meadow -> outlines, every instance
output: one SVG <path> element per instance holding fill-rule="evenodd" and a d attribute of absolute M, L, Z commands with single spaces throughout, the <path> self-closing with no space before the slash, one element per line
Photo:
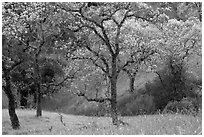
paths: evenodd
<path fill-rule="evenodd" d="M 149 115 L 145 115 L 121 117 L 120 118 L 125 124 L 118 127 L 111 124 L 111 117 L 93 117 L 73 115 L 69 115 L 55 112 L 43 111 L 43 117 L 35 117 L 35 110 L 27 110 L 17 109 L 17 114 L 19 118 L 21 126 L 19 130 L 14 130 L 11 128 L 10 121 L 7 109 L 2 109 L 2 133 L 3 135 L 7 134 L 12 135 L 50 135 L 48 134 L 55 135 L 202 135 L 202 119 L 201 115 L 195 116 L 197 117 L 187 115 L 175 114 L 165 114 Z"/>

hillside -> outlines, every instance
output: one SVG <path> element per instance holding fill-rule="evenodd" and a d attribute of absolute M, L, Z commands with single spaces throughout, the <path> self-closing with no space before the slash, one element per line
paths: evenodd
<path fill-rule="evenodd" d="M 39 134 L 37 135 L 58 134 L 56 135 L 63 134 L 67 134 L 78 135 L 83 134 L 87 135 L 92 134 L 96 135 L 98 134 L 103 135 L 101 134 L 112 135 L 110 134 L 117 135 L 127 135 L 146 134 L 153 135 L 160 134 L 158 135 L 164 134 L 168 134 L 172 135 L 183 134 L 193 135 L 198 134 L 202 134 L 202 124 L 201 117 L 197 117 L 180 115 L 155 115 L 131 117 L 120 117 L 121 120 L 128 124 L 121 126 L 117 127 L 111 125 L 111 118 L 105 117 L 91 117 L 70 115 L 62 114 L 62 119 L 63 123 L 62 124 L 60 114 L 46 111 L 43 111 L 43 116 L 39 118 L 35 117 L 35 110 L 17 110 L 17 114 L 18 114 L 21 126 L 20 130 L 13 130 L 10 125 L 10 122 L 7 110 L 3 108 L 2 113 L 2 134 L 12 134 L 25 135 L 27 134 L 32 135 Z"/>
<path fill-rule="evenodd" d="M 70 114 L 91 115 L 95 113 L 96 113 L 98 104 L 93 102 L 88 102 L 82 97 L 76 97 L 78 96 L 72 94 L 65 90 L 64 92 L 57 93 L 52 96 L 44 98 L 43 101 L 43 110 L 54 111 L 59 111 L 63 113 Z M 118 82 L 117 84 L 119 105 L 124 99 L 130 101 L 132 101 L 127 98 L 130 96 L 127 92 L 127 91 L 129 87 L 129 81 L 128 77 L 125 73 L 121 73 L 119 76 Z M 193 56 L 188 62 L 188 68 L 189 72 L 193 74 L 197 79 L 202 79 L 202 69 L 201 58 L 197 56 Z M 152 73 L 147 73 L 143 71 L 140 71 L 136 77 L 135 84 L 135 86 L 136 92 L 140 90 L 144 90 L 144 89 L 146 82 L 151 81 L 156 77 L 156 75 Z M 6 96 L 4 92 L 3 91 L 2 98 L 2 108 L 7 108 L 8 104 L 7 106 L 8 101 Z"/>
<path fill-rule="evenodd" d="M 48 97 L 44 98 L 43 103 L 43 109 L 46 110 L 51 111 L 55 111 L 57 110 L 63 113 L 70 114 L 89 115 L 93 115 L 97 113 L 97 109 L 99 104 L 94 102 L 90 102 L 86 101 L 87 100 L 82 97 L 79 97 L 65 90 L 64 92 L 57 93 L 50 97 Z M 129 81 L 128 77 L 125 73 L 121 73 L 119 76 L 118 83 L 117 82 L 118 95 L 118 99 L 119 103 L 124 99 L 122 98 L 129 96 L 129 93 L 127 92 L 129 88 Z M 155 75 L 156 74 L 150 73 L 146 73 L 141 71 L 137 76 L 138 77 L 135 82 L 135 86 L 136 92 L 135 92 L 136 94 L 138 90 L 144 89 L 145 85 L 145 83 L 154 79 Z"/>
<path fill-rule="evenodd" d="M 43 98 L 43 110 L 51 111 L 54 112 L 59 111 L 66 114 L 70 114 L 87 115 L 93 115 L 97 113 L 98 103 L 91 102 L 87 102 L 83 97 L 76 97 L 78 96 L 72 94 L 65 90 L 64 92 L 56 93 L 49 97 Z M 129 87 L 129 81 L 128 76 L 124 73 L 120 73 L 118 80 L 117 86 L 118 92 L 118 104 L 121 104 L 121 106 L 125 106 L 124 101 L 129 101 L 130 104 L 132 100 L 129 98 L 133 97 L 133 96 L 127 93 L 127 91 Z M 192 57 L 188 62 L 188 72 L 192 74 L 197 79 L 201 79 L 202 81 L 202 60 L 200 56 L 192 56 Z M 141 90 L 145 90 L 145 86 L 146 82 L 154 80 L 156 76 L 155 74 L 151 73 L 147 73 L 143 71 L 141 71 L 137 74 L 135 82 L 135 87 L 136 93 Z M 2 108 L 7 108 L 8 106 L 8 100 L 4 92 L 2 92 Z M 121 108 L 122 110 L 123 112 L 123 108 Z"/>

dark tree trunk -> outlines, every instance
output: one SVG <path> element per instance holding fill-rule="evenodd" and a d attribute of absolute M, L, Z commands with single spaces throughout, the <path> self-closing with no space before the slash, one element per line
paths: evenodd
<path fill-rule="evenodd" d="M 12 126 L 13 129 L 19 129 L 20 127 L 19 121 L 15 111 L 15 99 L 13 95 L 14 94 L 10 94 L 9 97 L 9 114 Z"/>
<path fill-rule="evenodd" d="M 116 84 L 116 80 L 113 78 L 112 77 L 111 84 L 111 113 L 112 121 L 113 125 L 118 125 L 118 121 L 117 110 L 117 99 Z"/>
<path fill-rule="evenodd" d="M 134 86 L 135 78 L 136 77 L 132 76 L 130 78 L 130 93 L 133 93 L 135 89 Z"/>
<path fill-rule="evenodd" d="M 28 92 L 26 91 L 21 91 L 21 97 L 20 102 L 20 106 L 27 108 L 28 107 L 27 100 L 28 96 Z"/>
<path fill-rule="evenodd" d="M 119 125 L 117 110 L 117 86 L 116 88 L 117 80 L 117 73 L 116 64 L 116 60 L 113 56 L 112 61 L 112 73 L 110 83 L 111 81 L 111 113 L 112 121 L 113 125 Z"/>
<path fill-rule="evenodd" d="M 38 91 L 37 98 L 37 108 L 36 115 L 37 117 L 42 116 L 42 104 L 41 103 L 42 95 L 40 91 Z"/>
<path fill-rule="evenodd" d="M 33 93 L 33 107 L 36 108 L 37 100 L 37 93 L 35 93 L 37 92 Z"/>
<path fill-rule="evenodd" d="M 9 114 L 13 130 L 14 129 L 18 129 L 20 128 L 20 124 L 17 116 L 15 110 L 15 99 L 13 94 L 11 90 L 11 87 L 10 78 L 9 74 L 5 74 L 5 77 L 6 85 L 4 89 L 5 92 L 8 98 L 9 102 L 8 111 L 9 109 Z"/>
<path fill-rule="evenodd" d="M 133 93 L 135 89 L 134 85 L 135 79 L 135 77 L 137 73 L 137 71 L 133 72 L 129 71 L 131 70 L 124 69 L 124 70 L 127 74 L 129 78 L 129 92 L 132 93 Z"/>
<path fill-rule="evenodd" d="M 35 79 L 36 87 L 37 91 L 36 89 L 37 97 L 37 106 L 36 115 L 37 117 L 42 116 L 42 110 L 41 101 L 42 97 L 41 88 L 41 79 L 39 66 L 38 62 L 39 64 L 38 60 L 38 56 L 40 52 L 40 49 L 37 55 L 36 53 L 36 63 L 35 61 L 36 65 L 36 69 L 35 67 L 37 78 Z"/>

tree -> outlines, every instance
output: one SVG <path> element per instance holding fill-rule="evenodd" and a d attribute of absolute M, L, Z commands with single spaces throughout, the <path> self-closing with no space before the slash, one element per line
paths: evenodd
<path fill-rule="evenodd" d="M 188 88 L 189 86 L 186 82 L 188 78 L 187 75 L 187 63 L 191 55 L 201 55 L 201 35 L 202 37 L 201 28 L 201 23 L 198 19 L 194 18 L 190 18 L 184 22 L 182 21 L 178 21 L 174 19 L 169 20 L 168 22 L 164 23 L 160 26 L 161 36 L 158 40 L 160 44 L 160 56 L 159 63 L 157 58 L 151 59 L 158 63 L 153 63 L 151 66 L 154 64 L 154 71 L 158 76 L 162 85 L 163 91 L 159 92 L 155 90 L 152 95 L 159 98 L 154 100 L 160 100 L 160 104 L 158 104 L 164 108 L 167 102 L 173 100 L 180 101 L 183 97 L 187 97 L 193 95 L 193 91 Z M 166 101 L 163 104 L 161 101 Z M 163 70 L 159 69 L 163 67 Z"/>
<path fill-rule="evenodd" d="M 9 100 L 9 112 L 10 118 L 12 125 L 12 129 L 16 129 L 20 128 L 20 126 L 18 118 L 15 112 L 15 107 L 16 107 L 15 103 L 15 99 L 13 89 L 14 91 L 12 80 L 12 74 L 17 70 L 19 66 L 24 65 L 25 61 L 26 63 L 27 61 L 26 57 L 30 55 L 27 54 L 28 49 L 27 45 L 22 43 L 18 38 L 22 29 L 21 28 L 18 24 L 17 21 L 21 21 L 21 19 L 16 15 L 20 12 L 18 12 L 21 7 L 17 7 L 19 5 L 15 3 L 9 4 L 11 3 L 3 3 L 2 16 L 3 14 L 2 23 L 2 28 L 3 32 L 2 39 L 2 66 L 3 74 L 2 76 L 4 83 L 2 87 L 7 96 Z M 14 10 L 15 5 L 18 9 Z M 15 14 L 10 14 L 13 12 Z"/>
<path fill-rule="evenodd" d="M 70 3 L 64 4 L 57 4 L 60 8 L 68 13 L 70 13 L 75 20 L 74 24 L 75 28 L 69 28 L 79 36 L 78 40 L 79 51 L 78 49 L 74 58 L 82 59 L 90 61 L 94 65 L 98 68 L 100 68 L 103 73 L 107 76 L 110 82 L 110 97 L 111 111 L 112 123 L 115 125 L 119 125 L 120 123 L 118 119 L 117 108 L 117 89 L 116 85 L 118 76 L 121 71 L 126 65 L 129 61 L 124 62 L 120 62 L 121 58 L 121 54 L 124 49 L 122 42 L 121 36 L 123 35 L 123 31 L 127 21 L 129 21 L 134 18 L 137 20 L 140 19 L 146 22 L 151 22 L 153 19 L 155 14 L 146 4 L 140 3 L 106 3 L 96 4 L 89 6 L 87 6 L 91 3 L 78 3 L 74 4 Z"/>
<path fill-rule="evenodd" d="M 202 3 L 200 2 L 147 2 L 148 5 L 152 5 L 150 6 L 156 10 L 160 10 L 158 11 L 165 14 L 171 19 L 173 19 L 185 21 L 192 17 L 196 17 L 201 23 L 202 21 Z"/>
<path fill-rule="evenodd" d="M 9 107 L 8 105 L 10 120 L 11 120 L 12 128 L 15 129 L 19 129 L 20 127 L 19 121 L 17 116 L 15 112 L 15 100 L 14 95 L 12 91 L 11 75 L 12 71 L 14 71 L 16 67 L 17 67 L 23 63 L 23 60 L 22 60 L 18 58 L 12 58 L 13 55 L 9 53 L 12 53 L 12 50 L 9 50 L 11 48 L 7 48 L 10 46 L 14 46 L 12 45 L 10 45 L 8 46 L 8 41 L 5 35 L 2 35 L 2 43 L 3 51 L 4 51 L 8 50 L 8 52 L 3 52 L 2 61 L 2 67 L 3 73 L 2 77 L 5 82 L 2 87 L 8 98 L 9 102 Z M 14 44 L 18 44 L 16 43 L 11 43 Z"/>
<path fill-rule="evenodd" d="M 27 75 L 28 71 L 27 73 L 24 65 L 24 68 L 19 66 L 15 71 L 15 72 L 12 73 L 11 78 L 13 79 L 11 79 L 14 84 L 17 88 L 18 93 L 20 93 L 20 106 L 26 108 L 28 107 L 28 103 L 27 100 L 29 93 L 29 89 L 27 88 L 26 87 L 30 85 L 32 83 L 32 79 L 28 78 Z"/>
<path fill-rule="evenodd" d="M 62 49 L 64 50 L 68 50 L 66 51 L 69 52 L 69 48 L 71 47 L 69 43 L 74 38 L 70 35 L 70 31 L 61 26 L 61 21 L 56 20 L 58 14 L 55 10 L 55 6 L 52 5 L 52 3 L 37 3 L 36 5 L 34 4 L 33 6 L 36 6 L 42 9 L 40 11 L 36 9 L 33 13 L 42 15 L 39 17 L 37 16 L 32 22 L 28 22 L 28 29 L 31 30 L 30 35 L 35 32 L 37 35 L 36 39 L 30 43 L 33 47 L 32 56 L 33 60 L 34 76 L 34 82 L 36 87 L 37 99 L 37 109 L 36 113 L 37 117 L 42 115 L 41 100 L 44 93 L 42 92 L 46 90 L 42 88 L 44 84 L 48 84 L 53 81 L 52 80 L 55 74 L 60 74 L 62 71 L 62 67 L 61 69 L 60 65 L 63 61 L 60 61 L 60 55 L 58 54 L 62 54 L 60 47 L 65 46 L 67 47 Z M 55 16 L 56 18 L 52 17 Z"/>
<path fill-rule="evenodd" d="M 24 84 L 24 89 L 33 89 L 32 87 L 34 86 L 35 93 L 37 96 L 37 109 L 36 116 L 42 116 L 41 102 L 42 96 L 46 89 L 47 85 L 51 83 L 53 78 L 55 74 L 59 74 L 63 72 L 61 65 L 64 66 L 59 55 L 64 50 L 67 49 L 67 53 L 71 47 L 69 43 L 71 36 L 69 35 L 69 31 L 65 31 L 64 27 L 60 26 L 61 20 L 57 20 L 57 16 L 60 15 L 55 10 L 55 6 L 51 3 L 4 3 L 4 28 L 3 30 L 6 35 L 15 37 L 20 43 L 21 46 L 27 47 L 26 51 L 27 55 L 26 58 L 27 62 L 24 67 L 30 70 L 26 75 L 30 75 L 32 78 L 31 83 L 27 84 L 20 79 L 21 85 Z M 19 48 L 16 45 L 13 49 Z M 64 46 L 63 50 L 60 47 Z M 22 52 L 17 53 L 20 55 Z M 67 46 L 67 48 L 64 47 Z"/>
<path fill-rule="evenodd" d="M 151 24 L 147 23 L 145 24 L 147 25 L 143 25 L 139 23 L 137 25 L 133 26 L 131 22 L 131 24 L 132 26 L 128 29 L 127 30 L 127 34 L 124 35 L 124 43 L 123 41 L 124 47 L 127 45 L 125 50 L 123 59 L 127 61 L 122 70 L 126 72 L 129 77 L 130 80 L 129 84 L 130 82 L 129 88 L 130 86 L 130 93 L 133 93 L 134 91 L 134 82 L 137 74 L 139 70 L 143 69 L 147 69 L 146 64 L 145 66 L 146 62 L 147 61 L 151 60 L 151 57 L 156 55 L 157 45 L 158 43 L 155 41 L 158 37 L 157 32 L 158 34 L 158 29 L 154 29 L 156 28 L 153 26 L 148 26 Z"/>

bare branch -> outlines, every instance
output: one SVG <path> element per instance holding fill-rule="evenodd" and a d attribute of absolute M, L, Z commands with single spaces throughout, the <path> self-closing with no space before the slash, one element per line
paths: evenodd
<path fill-rule="evenodd" d="M 137 50 L 139 51 L 133 52 L 135 53 L 131 55 L 131 60 L 126 61 L 126 62 L 123 66 L 122 65 L 118 71 L 118 73 L 126 67 L 134 64 L 141 64 L 141 62 L 145 61 L 148 57 L 156 53 L 156 51 L 154 50 L 148 51 L 146 54 L 145 51 Z M 139 52 L 143 52 L 143 55 L 136 60 L 133 59 L 134 55 Z"/>
<path fill-rule="evenodd" d="M 5 62 L 3 60 L 2 63 L 2 69 L 4 72 L 8 72 L 12 71 L 18 66 L 23 63 L 23 60 L 19 60 L 21 61 L 16 61 L 10 68 L 6 68 Z"/>
<path fill-rule="evenodd" d="M 83 93 L 77 93 L 76 92 L 77 96 L 82 96 L 89 102 L 96 102 L 101 103 L 107 101 L 111 101 L 111 99 L 109 98 L 89 98 Z"/>
<path fill-rule="evenodd" d="M 85 47 L 92 53 L 99 58 L 100 58 L 100 61 L 101 59 L 103 63 L 106 67 L 106 73 L 109 73 L 109 67 L 108 63 L 103 55 L 101 55 L 92 49 L 88 46 Z"/>
<path fill-rule="evenodd" d="M 85 95 L 85 93 L 80 92 L 78 93 L 74 93 L 78 96 L 81 96 L 85 98 L 88 102 L 95 102 L 102 103 L 106 101 L 111 101 L 111 98 L 101 98 L 103 97 L 99 98 L 98 97 L 94 98 L 90 98 Z M 84 83 L 85 87 L 85 92 L 86 90 L 86 86 Z"/>
<path fill-rule="evenodd" d="M 158 76 L 163 87 L 167 87 L 166 86 L 163 81 L 161 76 L 156 70 L 155 72 Z"/>
<path fill-rule="evenodd" d="M 52 83 L 52 84 L 49 85 L 51 86 L 55 86 L 56 87 L 62 85 L 65 81 L 74 79 L 76 77 L 72 76 L 68 76 L 65 78 L 60 82 L 56 84 Z"/>
<path fill-rule="evenodd" d="M 77 60 L 88 60 L 92 61 L 93 64 L 97 67 L 101 69 L 105 74 L 109 76 L 109 74 L 107 70 L 102 66 L 97 63 L 97 58 L 95 61 L 93 58 L 87 57 L 74 57 L 71 59 L 75 60 L 79 59 Z"/>
<path fill-rule="evenodd" d="M 109 51 L 111 54 L 112 56 L 114 53 L 114 52 L 110 43 L 109 39 L 107 35 L 104 27 L 102 26 L 101 30 L 102 29 L 103 36 L 104 34 L 105 41 L 103 42 L 105 42 L 107 47 L 109 50 Z"/>

